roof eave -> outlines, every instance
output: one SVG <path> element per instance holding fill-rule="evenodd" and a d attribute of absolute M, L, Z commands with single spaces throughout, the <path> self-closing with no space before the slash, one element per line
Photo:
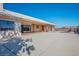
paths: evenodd
<path fill-rule="evenodd" d="M 56 25 L 54 24 L 49 22 L 36 18 L 26 15 L 20 14 L 21 13 L 16 13 L 16 12 L 4 9 L 3 12 L 4 13 L 8 14 L 21 18 L 32 20 L 44 23 L 51 25 Z"/>

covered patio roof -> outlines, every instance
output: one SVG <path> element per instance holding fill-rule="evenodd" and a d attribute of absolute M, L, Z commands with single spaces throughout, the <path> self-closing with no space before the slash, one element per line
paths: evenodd
<path fill-rule="evenodd" d="M 23 19 L 25 21 L 30 21 L 34 22 L 47 24 L 52 25 L 56 25 L 54 24 L 49 22 L 36 18 L 26 15 L 25 15 L 18 13 L 8 10 L 4 9 L 3 12 L 3 14 L 16 17 L 20 19 L 18 20 Z"/>

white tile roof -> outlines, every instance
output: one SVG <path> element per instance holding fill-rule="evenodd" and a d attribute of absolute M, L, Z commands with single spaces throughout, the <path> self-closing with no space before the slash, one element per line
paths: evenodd
<path fill-rule="evenodd" d="M 4 9 L 3 13 L 11 15 L 17 17 L 26 19 L 31 20 L 32 20 L 36 21 L 41 22 L 52 25 L 56 25 L 54 24 L 49 22 L 36 18 L 26 15 L 25 15 L 18 13 L 8 10 Z"/>

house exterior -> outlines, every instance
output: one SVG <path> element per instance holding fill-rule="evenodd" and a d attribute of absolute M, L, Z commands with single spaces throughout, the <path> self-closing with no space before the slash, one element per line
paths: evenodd
<path fill-rule="evenodd" d="M 21 33 L 28 32 L 46 32 L 54 30 L 55 24 L 51 23 L 48 22 L 40 19 L 29 16 L 18 13 L 8 10 L 7 10 L 3 8 L 3 4 L 0 4 L 0 30 L 13 30 L 23 32 Z"/>

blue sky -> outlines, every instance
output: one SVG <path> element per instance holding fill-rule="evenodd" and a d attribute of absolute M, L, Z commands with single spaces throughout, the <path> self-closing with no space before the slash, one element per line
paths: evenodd
<path fill-rule="evenodd" d="M 14 11 L 20 13 L 31 16 L 45 20 L 56 24 L 58 26 L 56 27 L 69 26 L 75 26 L 79 25 L 79 4 L 75 3 L 77 4 L 71 3 L 72 4 L 64 3 L 49 3 L 51 4 L 47 3 L 39 3 L 41 4 L 37 3 L 6 3 L 5 5 L 4 3 L 4 8 L 6 8 L 6 9 Z"/>

